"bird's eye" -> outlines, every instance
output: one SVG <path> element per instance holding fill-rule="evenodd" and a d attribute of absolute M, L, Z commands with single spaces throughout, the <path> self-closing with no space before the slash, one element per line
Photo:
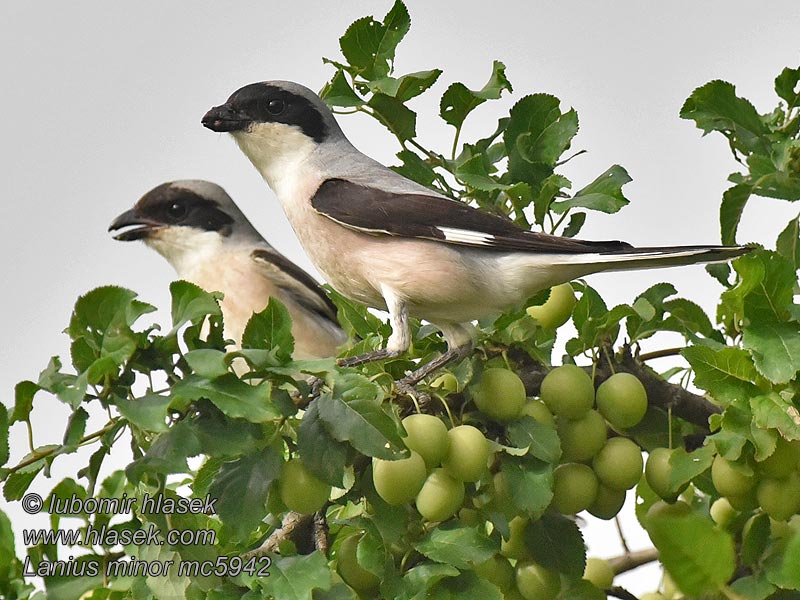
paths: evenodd
<path fill-rule="evenodd" d="M 285 108 L 285 104 L 283 100 L 277 99 L 273 99 L 268 102 L 267 106 L 267 110 L 270 114 L 274 115 L 278 115 L 283 112 Z"/>
<path fill-rule="evenodd" d="M 186 216 L 187 210 L 186 205 L 182 202 L 174 202 L 167 207 L 167 212 L 170 217 L 177 220 L 182 218 Z"/>

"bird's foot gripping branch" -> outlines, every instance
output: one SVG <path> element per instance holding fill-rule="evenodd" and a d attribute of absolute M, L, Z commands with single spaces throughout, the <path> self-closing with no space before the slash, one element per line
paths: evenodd
<path fill-rule="evenodd" d="M 172 283 L 172 324 L 163 331 L 141 323 L 154 308 L 121 287 L 100 287 L 78 299 L 68 328 L 71 368 L 54 358 L 36 380 L 19 383 L 12 408 L 0 407 L 0 475 L 6 501 L 21 501 L 34 481 L 59 473 L 61 455 L 87 451 L 85 468 L 56 482 L 42 506 L 53 506 L 52 498 L 193 497 L 214 499 L 214 513 L 134 513 L 111 525 L 126 531 L 213 531 L 214 545 L 159 538 L 136 548 L 98 545 L 70 549 L 81 559 L 68 559 L 49 543 L 33 544 L 24 559 L 16 556 L 8 518 L 0 514 L 0 595 L 19 599 L 34 593 L 25 569 L 58 561 L 112 565 L 130 558 L 176 566 L 156 578 L 102 577 L 76 568 L 44 577 L 48 596 L 107 598 L 356 598 L 468 597 L 546 599 L 632 597 L 615 584 L 617 574 L 657 559 L 667 572 L 660 591 L 678 588 L 689 597 L 766 598 L 799 591 L 800 429 L 797 374 L 800 369 L 800 313 L 794 297 L 800 260 L 797 218 L 778 234 L 775 251 L 759 249 L 709 270 L 722 286 L 714 321 L 693 301 L 680 297 L 669 282 L 652 286 L 627 303 L 611 307 L 583 280 L 536 293 L 520 307 L 478 321 L 474 352 L 416 384 L 432 400 L 419 409 L 393 393 L 394 382 L 446 352 L 447 344 L 432 325 L 407 317 L 408 351 L 387 360 L 344 369 L 328 359 L 294 360 L 290 313 L 277 299 L 251 318 L 235 351 L 226 343 L 220 297 L 183 281 Z M 363 112 L 379 120 L 400 143 L 396 172 L 417 182 L 413 195 L 452 199 L 500 216 L 480 222 L 481 230 L 412 221 L 420 244 L 446 244 L 457 249 L 534 239 L 521 229 L 573 238 L 594 211 L 617 213 L 628 201 L 621 189 L 630 178 L 618 164 L 575 188 L 560 172 L 577 130 L 577 113 L 547 93 L 524 95 L 484 138 L 462 141 L 462 125 L 474 108 L 512 91 L 502 63 L 495 62 L 482 88 L 454 82 L 441 95 L 440 116 L 455 132 L 447 150 L 430 149 L 419 139 L 410 99 L 434 89 L 440 69 L 398 75 L 394 51 L 410 27 L 408 12 L 399 1 L 381 22 L 369 17 L 356 21 L 340 40 L 343 57 L 321 95 L 338 112 Z M 775 81 L 779 108 L 761 115 L 726 82 L 712 82 L 692 93 L 681 113 L 703 129 L 724 134 L 743 166 L 720 204 L 722 242 L 733 247 L 745 203 L 800 199 L 798 69 L 785 69 Z M 655 546 L 605 562 L 591 558 L 574 515 L 586 512 L 609 521 L 634 496 L 637 516 Z M 340 324 L 353 341 L 344 357 L 379 350 L 398 328 L 332 290 Z M 61 401 L 71 413 L 63 436 L 53 444 L 37 440 L 33 406 Z M 233 132 L 246 130 L 245 120 L 276 118 L 302 90 L 278 104 L 254 102 L 261 115 L 221 111 L 206 123 Z M 335 123 L 316 102 L 323 120 L 305 119 L 295 138 L 298 153 L 321 144 Z M 269 553 L 268 572 L 232 567 L 260 547 Z M 127 467 L 101 477 L 108 456 L 124 446 L 133 453 Z M 599 250 L 626 260 L 663 260 L 664 253 L 646 257 L 621 244 Z M 28 429 L 29 452 L 8 451 L 11 426 Z M 680 250 L 699 258 L 727 258 L 743 250 L 697 248 Z M 109 524 L 108 515 L 81 512 L 72 516 L 95 531 Z M 333 196 L 322 194 L 316 206 L 332 218 Z M 209 572 L 177 569 L 187 563 L 221 566 Z M 650 366 L 667 355 L 676 361 L 663 373 Z M 52 514 L 52 527 L 58 528 L 64 515 Z M 436 325 L 460 324 L 439 316 Z M 566 355 L 554 362 L 554 347 Z M 658 347 L 667 332 L 670 346 Z"/>

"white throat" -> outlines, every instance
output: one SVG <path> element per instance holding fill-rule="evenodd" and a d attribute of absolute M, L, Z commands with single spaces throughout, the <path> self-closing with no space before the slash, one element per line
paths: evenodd
<path fill-rule="evenodd" d="M 180 278 L 190 280 L 194 277 L 197 271 L 218 257 L 223 243 L 223 238 L 215 231 L 200 231 L 196 229 L 187 227 L 166 227 L 157 231 L 145 240 L 146 244 L 164 257 L 173 267 Z"/>
<path fill-rule="evenodd" d="M 318 146 L 316 142 L 304 134 L 298 127 L 277 123 L 258 123 L 252 125 L 249 130 L 231 133 L 242 151 L 251 161 L 270 187 L 279 198 L 289 196 L 303 173 L 305 163 Z"/>

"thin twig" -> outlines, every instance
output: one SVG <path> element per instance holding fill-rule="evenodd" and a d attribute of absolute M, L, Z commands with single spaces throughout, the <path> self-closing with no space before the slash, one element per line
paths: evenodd
<path fill-rule="evenodd" d="M 659 555 L 657 548 L 648 548 L 646 549 L 629 552 L 623 555 L 608 560 L 615 574 L 620 574 L 637 568 L 645 564 L 658 560 Z"/>
<path fill-rule="evenodd" d="M 636 357 L 641 361 L 645 361 L 660 358 L 680 355 L 680 352 L 685 348 L 679 347 L 675 347 L 673 348 L 668 348 L 640 354 Z"/>
<path fill-rule="evenodd" d="M 614 521 L 618 534 L 620 541 L 626 555 L 630 555 L 631 551 L 628 545 L 622 529 L 620 521 L 618 516 L 614 516 Z"/>

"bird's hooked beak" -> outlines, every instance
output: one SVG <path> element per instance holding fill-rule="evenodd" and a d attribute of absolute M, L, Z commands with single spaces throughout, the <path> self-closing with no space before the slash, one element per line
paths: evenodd
<path fill-rule="evenodd" d="M 227 103 L 212 108 L 205 114 L 201 121 L 202 125 L 211 130 L 217 132 L 230 132 L 242 130 L 247 128 L 252 120 L 240 111 L 235 110 Z"/>
<path fill-rule="evenodd" d="M 121 241 L 134 241 L 148 238 L 153 231 L 163 227 L 163 223 L 154 220 L 143 216 L 139 214 L 135 207 L 121 214 L 110 224 L 108 231 L 117 231 L 122 229 L 126 229 L 114 235 L 114 239 Z"/>

